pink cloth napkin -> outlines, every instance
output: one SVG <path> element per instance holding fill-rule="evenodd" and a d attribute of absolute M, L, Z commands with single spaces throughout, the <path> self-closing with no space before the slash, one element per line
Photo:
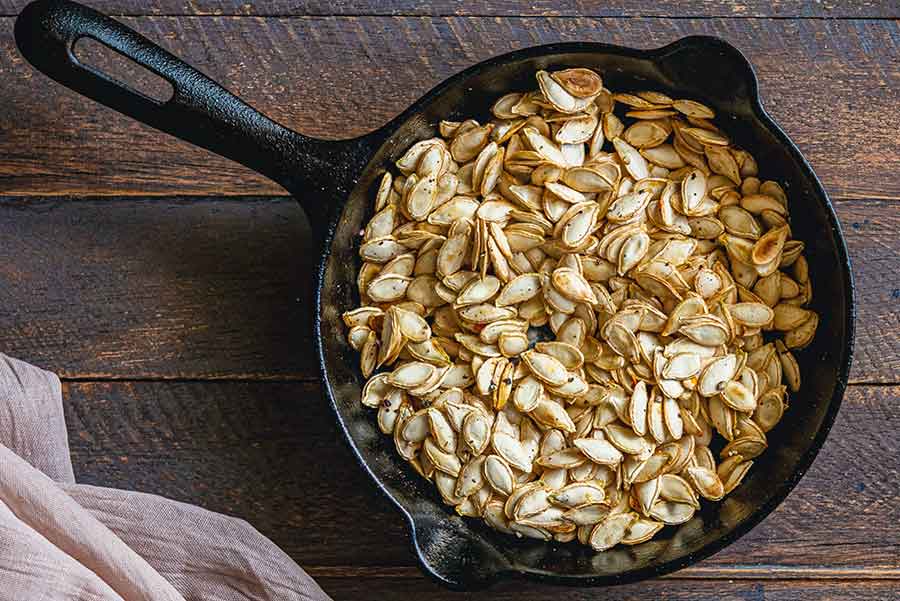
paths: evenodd
<path fill-rule="evenodd" d="M 77 600 L 82 601 L 148 601 L 325 600 L 330 599 L 308 575 L 280 549 L 244 521 L 154 495 L 76 484 L 69 454 L 59 379 L 54 374 L 0 354 L 0 600 L 31 601 Z"/>

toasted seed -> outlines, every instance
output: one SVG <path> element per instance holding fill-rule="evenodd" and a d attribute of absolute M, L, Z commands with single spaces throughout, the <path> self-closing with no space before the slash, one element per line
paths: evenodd
<path fill-rule="evenodd" d="M 553 534 L 547 530 L 542 528 L 534 527 L 524 524 L 516 522 L 512 522 L 510 525 L 510 529 L 517 535 L 544 541 L 549 541 L 553 539 Z"/>
<path fill-rule="evenodd" d="M 448 420 L 442 412 L 434 408 L 428 408 L 428 416 L 429 430 L 437 445 L 443 450 L 447 452 L 452 452 L 456 450 L 456 435 Z"/>
<path fill-rule="evenodd" d="M 422 449 L 425 454 L 437 470 L 445 473 L 451 476 L 458 477 L 462 467 L 460 460 L 455 454 L 442 451 L 434 442 L 431 437 L 425 439 Z"/>
<path fill-rule="evenodd" d="M 624 537 L 621 541 L 621 544 L 628 545 L 636 545 L 648 541 L 666 525 L 662 522 L 642 517 L 640 517 L 630 525 Z"/>
<path fill-rule="evenodd" d="M 578 345 L 559 340 L 551 342 L 539 342 L 535 344 L 535 350 L 555 358 L 568 370 L 576 370 L 584 364 L 585 358 L 584 354 L 579 350 Z M 579 318 L 572 318 L 567 323 L 577 323 L 581 321 Z"/>
<path fill-rule="evenodd" d="M 368 380 L 363 389 L 361 400 L 362 404 L 371 408 L 378 408 L 393 389 L 393 386 L 388 381 L 389 374 L 383 373 L 375 376 Z"/>
<path fill-rule="evenodd" d="M 774 307 L 773 326 L 776 330 L 785 331 L 793 330 L 797 328 L 808 321 L 813 314 L 808 310 L 798 306 L 786 303 L 780 303 Z"/>
<path fill-rule="evenodd" d="M 730 141 L 727 137 L 716 131 L 700 127 L 690 127 L 682 129 L 682 134 L 686 134 L 691 136 L 697 140 L 702 144 L 706 146 L 712 145 L 715 146 L 728 146 Z"/>
<path fill-rule="evenodd" d="M 366 378 L 370 377 L 375 368 L 379 349 L 376 334 L 370 331 L 367 339 L 363 345 L 360 354 L 360 365 L 362 374 Z"/>
<path fill-rule="evenodd" d="M 485 460 L 483 466 L 483 470 L 485 479 L 492 488 L 499 493 L 506 496 L 511 495 L 516 485 L 514 474 L 506 461 L 501 457 L 497 455 L 488 455 Z"/>
<path fill-rule="evenodd" d="M 611 424 L 603 428 L 610 443 L 622 452 L 632 455 L 640 455 L 650 450 L 650 442 L 645 438 L 635 433 L 629 428 L 615 424 Z"/>
<path fill-rule="evenodd" d="M 468 413 L 462 421 L 460 432 L 463 441 L 473 454 L 481 454 L 485 449 L 490 440 L 489 423 L 483 412 L 475 410 Z"/>
<path fill-rule="evenodd" d="M 686 470 L 687 475 L 691 483 L 701 496 L 709 500 L 715 501 L 720 499 L 725 495 L 723 484 L 714 470 L 705 467 L 693 466 L 689 466 Z"/>
<path fill-rule="evenodd" d="M 567 523 L 563 517 L 563 509 L 556 507 L 548 507 L 537 514 L 518 520 L 516 523 L 521 526 L 526 526 L 554 533 L 571 532 L 574 530 L 574 526 Z"/>
<path fill-rule="evenodd" d="M 500 280 L 493 276 L 489 275 L 484 277 L 474 277 L 461 289 L 456 297 L 455 303 L 456 307 L 460 307 L 485 303 L 497 294 L 500 288 L 501 284 Z"/>
<path fill-rule="evenodd" d="M 551 493 L 549 496 L 550 501 L 554 503 L 570 509 L 587 505 L 602 503 L 605 501 L 605 492 L 603 488 L 593 483 L 587 483 L 577 482 L 561 488 Z"/>
<path fill-rule="evenodd" d="M 632 146 L 622 139 L 614 136 L 612 140 L 616 151 L 625 168 L 632 177 L 636 180 L 640 180 L 649 176 L 649 168 L 646 159 Z"/>
<path fill-rule="evenodd" d="M 541 285 L 540 278 L 537 274 L 532 273 L 528 274 L 523 274 L 514 278 L 503 287 L 496 299 L 497 306 L 504 307 L 521 303 L 526 301 L 532 298 L 541 292 Z"/>
<path fill-rule="evenodd" d="M 406 338 L 414 342 L 423 342 L 431 336 L 431 330 L 426 321 L 421 317 L 413 312 L 396 308 L 396 324 L 399 328 L 399 332 Z"/>
<path fill-rule="evenodd" d="M 413 414 L 401 423 L 399 430 L 401 437 L 406 441 L 412 443 L 422 443 L 428 437 L 430 433 L 427 408 Z"/>
<path fill-rule="evenodd" d="M 485 303 L 466 306 L 457 311 L 461 318 L 471 323 L 478 324 L 485 324 L 501 320 L 513 318 L 517 315 L 513 309 L 498 307 L 493 304 Z"/>
<path fill-rule="evenodd" d="M 681 476 L 673 474 L 665 474 L 660 477 L 660 498 L 667 501 L 691 505 L 696 508 L 700 507 L 696 492 L 688 482 Z"/>
<path fill-rule="evenodd" d="M 541 159 L 561 167 L 567 167 L 567 161 L 561 150 L 550 140 L 532 127 L 524 127 L 522 133 L 534 149 Z"/>
<path fill-rule="evenodd" d="M 494 529 L 507 534 L 516 534 L 510 527 L 510 524 L 503 511 L 503 503 L 499 501 L 490 501 L 486 506 L 482 514 L 486 523 Z"/>
<path fill-rule="evenodd" d="M 807 346 L 812 340 L 818 327 L 819 319 L 817 313 L 811 312 L 809 319 L 786 334 L 784 340 L 786 346 L 790 349 L 801 349 Z"/>
<path fill-rule="evenodd" d="M 551 73 L 551 77 L 570 94 L 579 98 L 587 98 L 596 96 L 602 91 L 602 80 L 598 74 L 590 69 L 582 68 L 573 68 Z"/>
<path fill-rule="evenodd" d="M 752 459 L 760 455 L 768 446 L 764 435 L 758 428 L 755 434 L 738 437 L 733 440 L 723 448 L 720 454 L 723 457 L 739 455 L 745 459 Z M 746 424 L 753 424 L 752 428 L 756 428 L 755 423 L 747 419 Z M 760 438 L 756 437 L 758 433 Z"/>
<path fill-rule="evenodd" d="M 342 313 L 342 318 L 346 326 L 349 328 L 360 326 L 370 327 L 370 321 L 384 313 L 380 308 L 364 306 L 353 310 Z"/>
<path fill-rule="evenodd" d="M 737 367 L 737 360 L 735 355 L 728 354 L 713 361 L 706 366 L 700 376 L 698 382 L 697 391 L 703 396 L 712 396 L 722 391 L 726 383 L 734 377 Z"/>
<path fill-rule="evenodd" d="M 723 483 L 723 488 L 724 494 L 728 494 L 737 487 L 752 466 L 753 461 L 746 461 L 739 454 L 731 458 L 731 463 L 727 460 L 720 464 L 718 472 L 720 479 Z"/>
<path fill-rule="evenodd" d="M 707 182 L 706 177 L 702 171 L 698 169 L 694 169 L 682 180 L 681 195 L 684 213 L 688 215 L 692 215 L 696 213 L 706 195 Z"/>
<path fill-rule="evenodd" d="M 789 234 L 789 227 L 785 225 L 770 230 L 758 239 L 754 245 L 751 254 L 751 259 L 755 265 L 765 265 L 776 261 L 780 262 L 780 257 Z"/>
<path fill-rule="evenodd" d="M 561 245 L 571 249 L 579 248 L 593 231 L 601 207 L 597 203 L 590 201 L 585 201 L 571 205 L 560 218 L 553 233 L 559 233 Z"/>
<path fill-rule="evenodd" d="M 367 340 L 369 334 L 372 330 L 366 326 L 353 326 L 348 333 L 348 342 L 354 350 L 360 351 Z"/>
<path fill-rule="evenodd" d="M 672 105 L 676 110 L 690 117 L 695 117 L 709 119 L 715 118 L 715 114 L 714 111 L 705 105 L 695 101 L 684 99 L 674 100 Z"/>
<path fill-rule="evenodd" d="M 622 245 L 618 260 L 618 273 L 623 276 L 633 268 L 638 265 L 645 256 L 650 246 L 650 237 L 646 232 L 640 231 L 631 235 Z"/>
<path fill-rule="evenodd" d="M 571 94 L 557 81 L 547 71 L 538 71 L 536 76 L 543 98 L 557 110 L 564 113 L 574 113 L 584 108 L 587 104 L 582 99 Z"/>
<path fill-rule="evenodd" d="M 606 341 L 613 350 L 620 355 L 635 364 L 640 359 L 640 347 L 633 332 L 618 322 L 609 322 L 604 329 L 604 333 Z"/>
<path fill-rule="evenodd" d="M 454 493 L 458 478 L 441 471 L 435 471 L 434 476 L 434 482 L 444 502 L 450 505 L 457 505 L 466 500 L 460 497 L 456 497 Z"/>
<path fill-rule="evenodd" d="M 730 381 L 725 384 L 721 394 L 723 403 L 736 410 L 747 413 L 751 413 L 756 407 L 756 400 L 753 393 L 745 386 L 741 383 L 737 381 Z"/>
<path fill-rule="evenodd" d="M 598 118 L 594 115 L 587 115 L 566 120 L 553 138 L 560 144 L 581 144 L 590 140 L 598 124 Z"/>
<path fill-rule="evenodd" d="M 648 148 L 660 145 L 668 138 L 669 133 L 665 128 L 654 121 L 637 121 L 625 130 L 622 135 L 623 140 L 629 144 L 637 148 Z"/>
<path fill-rule="evenodd" d="M 705 316 L 697 316 L 682 320 L 681 324 L 678 331 L 689 338 L 696 343 L 707 346 L 718 346 L 726 343 L 729 338 L 729 333 L 725 326 L 721 321 L 711 317 Z"/>
<path fill-rule="evenodd" d="M 423 384 L 435 374 L 436 366 L 427 363 L 414 361 L 403 364 L 396 369 L 388 376 L 388 382 L 393 386 L 399 388 L 408 389 L 415 388 Z"/>
<path fill-rule="evenodd" d="M 457 133 L 450 146 L 450 152 L 454 160 L 460 163 L 465 163 L 475 158 L 488 141 L 492 126 L 490 125 L 480 127 L 476 126 L 462 133 Z"/>
<path fill-rule="evenodd" d="M 699 373 L 702 365 L 700 356 L 692 353 L 679 353 L 671 358 L 663 369 L 662 376 L 667 379 L 683 380 Z"/>
<path fill-rule="evenodd" d="M 571 188 L 580 192 L 589 193 L 605 192 L 611 189 L 618 177 L 611 177 L 607 172 L 595 167 L 587 166 L 568 169 L 562 174 L 562 182 Z M 602 131 L 599 127 L 596 131 Z"/>
<path fill-rule="evenodd" d="M 491 438 L 491 443 L 496 453 L 505 460 L 513 467 L 525 472 L 530 472 L 532 467 L 532 463 L 521 443 L 510 435 L 500 432 L 495 432 Z"/>
<path fill-rule="evenodd" d="M 643 514 L 648 516 L 650 509 L 660 496 L 660 478 L 654 478 L 652 479 L 646 479 L 633 484 L 634 497 L 637 503 L 637 509 Z"/>
<path fill-rule="evenodd" d="M 551 281 L 554 287 L 564 296 L 576 302 L 586 302 L 590 304 L 595 304 L 597 299 L 588 281 L 577 271 L 571 268 L 563 267 L 554 270 L 551 276 Z"/>
<path fill-rule="evenodd" d="M 539 457 L 537 458 L 536 463 L 544 468 L 555 469 L 572 469 L 585 463 L 586 459 L 579 449 L 573 447 L 561 449 Z"/>
<path fill-rule="evenodd" d="M 581 438 L 574 441 L 575 446 L 586 456 L 593 462 L 603 465 L 615 466 L 619 464 L 624 458 L 621 452 L 614 446 L 605 440 L 590 438 Z"/>
<path fill-rule="evenodd" d="M 457 387 L 461 388 L 471 386 L 475 380 L 474 375 L 469 364 L 456 363 L 448 366 L 449 368 L 444 375 L 440 383 L 441 386 L 450 388 Z"/>
<path fill-rule="evenodd" d="M 539 379 L 552 386 L 560 386 L 564 384 L 568 378 L 568 374 L 564 366 L 556 359 L 548 355 L 532 350 L 522 353 L 521 358 L 533 374 Z"/>
<path fill-rule="evenodd" d="M 562 517 L 567 522 L 580 526 L 589 526 L 595 524 L 608 516 L 610 512 L 610 508 L 603 504 L 596 503 L 594 504 L 584 505 L 580 507 L 570 509 L 564 512 Z"/>
<path fill-rule="evenodd" d="M 507 357 L 516 357 L 527 349 L 529 344 L 527 335 L 520 332 L 504 332 L 500 334 L 498 341 L 498 346 L 502 354 Z"/>
<path fill-rule="evenodd" d="M 668 501 L 658 501 L 651 509 L 650 516 L 668 525 L 678 525 L 686 522 L 693 517 L 695 510 L 693 506 L 685 503 L 676 503 Z"/>
<path fill-rule="evenodd" d="M 629 416 L 631 426 L 635 433 L 642 436 L 647 433 L 647 417 L 649 397 L 647 390 L 646 382 L 641 380 L 635 384 L 629 403 Z"/>
<path fill-rule="evenodd" d="M 574 432 L 576 429 L 574 423 L 568 413 L 564 410 L 560 404 L 554 401 L 540 400 L 530 414 L 538 423 L 551 428 L 557 428 L 565 432 Z"/>
<path fill-rule="evenodd" d="M 720 146 L 707 145 L 704 150 L 710 169 L 715 173 L 726 177 L 736 185 L 740 185 L 741 181 L 740 170 L 738 165 L 731 151 L 727 148 Z"/>
<path fill-rule="evenodd" d="M 458 478 L 454 493 L 458 497 L 467 497 L 481 489 L 484 483 L 483 467 L 486 458 L 483 456 L 477 456 L 466 463 L 461 469 Z"/>
<path fill-rule="evenodd" d="M 786 208 L 777 200 L 771 196 L 763 194 L 753 194 L 748 196 L 744 196 L 740 202 L 740 206 L 744 209 L 755 215 L 759 215 L 765 210 L 770 210 L 782 215 L 786 215 Z"/>
<path fill-rule="evenodd" d="M 604 551 L 620 543 L 625 537 L 628 530 L 638 517 L 636 513 L 626 513 L 610 515 L 605 519 L 596 525 L 591 532 L 589 542 L 592 548 L 596 551 Z"/>
<path fill-rule="evenodd" d="M 789 352 L 781 352 L 779 356 L 785 381 L 792 392 L 799 392 L 800 389 L 801 379 L 799 366 L 793 354 Z"/>
<path fill-rule="evenodd" d="M 751 328 L 758 328 L 766 326 L 772 322 L 775 316 L 773 310 L 765 304 L 752 302 L 746 302 L 730 305 L 728 309 L 733 320 L 740 325 Z"/>

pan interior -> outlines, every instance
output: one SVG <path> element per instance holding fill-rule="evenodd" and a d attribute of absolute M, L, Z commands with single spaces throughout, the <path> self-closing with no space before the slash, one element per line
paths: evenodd
<path fill-rule="evenodd" d="M 337 223 L 323 272 L 320 320 L 326 386 L 355 449 L 378 483 L 414 519 L 422 562 L 441 577 L 465 587 L 467 580 L 488 579 L 497 571 L 509 570 L 544 577 L 599 583 L 623 581 L 667 571 L 691 563 L 724 546 L 772 510 L 802 474 L 822 440 L 817 434 L 829 425 L 844 389 L 849 350 L 850 272 L 834 219 L 820 186 L 786 138 L 766 127 L 755 109 L 755 82 L 746 65 L 731 56 L 701 47 L 645 58 L 634 52 L 603 51 L 586 44 L 583 50 L 519 55 L 504 62 L 478 66 L 438 88 L 388 126 L 393 131 L 362 174 Z M 769 435 L 770 447 L 756 462 L 742 485 L 721 503 L 703 502 L 703 508 L 689 523 L 664 529 L 650 542 L 597 554 L 579 544 L 554 544 L 518 539 L 491 531 L 477 520 L 460 518 L 442 502 L 433 485 L 423 480 L 397 455 L 391 438 L 378 432 L 374 412 L 359 403 L 362 383 L 358 354 L 347 345 L 340 313 L 359 304 L 355 281 L 360 262 L 357 253 L 361 229 L 372 214 L 372 200 L 382 172 L 415 141 L 435 135 L 439 120 L 473 118 L 487 123 L 492 102 L 505 92 L 535 89 L 534 71 L 586 65 L 601 73 L 608 88 L 621 91 L 650 89 L 707 103 L 718 111 L 717 124 L 758 159 L 761 178 L 781 181 L 789 195 L 794 237 L 805 241 L 814 291 L 812 307 L 822 318 L 814 344 L 798 354 L 804 388 L 792 397 L 784 418 Z"/>

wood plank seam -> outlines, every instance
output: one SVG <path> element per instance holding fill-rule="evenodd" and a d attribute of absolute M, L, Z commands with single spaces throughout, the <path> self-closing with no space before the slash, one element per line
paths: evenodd
<path fill-rule="evenodd" d="M 685 568 L 672 575 L 662 576 L 666 580 L 673 581 L 714 580 L 768 580 L 801 581 L 814 580 L 865 581 L 876 580 L 891 581 L 900 580 L 900 570 L 889 568 L 826 568 L 765 565 L 734 565 L 725 567 L 693 567 Z M 411 578 L 421 575 L 416 567 L 396 566 L 307 566 L 303 568 L 314 578 L 336 577 L 341 578 Z"/>
<path fill-rule="evenodd" d="M 385 13 L 369 12 L 335 13 L 299 12 L 298 13 L 278 12 L 259 14 L 251 14 L 232 12 L 163 12 L 159 13 L 139 12 L 108 12 L 107 15 L 116 18 L 218 18 L 265 19 L 322 18 L 344 19 L 365 18 L 443 18 L 490 19 L 501 17 L 505 19 L 537 19 L 541 18 L 564 19 L 654 19 L 677 20 L 717 19 L 728 20 L 745 20 L 749 19 L 783 21 L 894 21 L 899 17 L 894 15 L 870 16 L 839 15 L 835 16 L 815 15 L 796 16 L 748 14 L 740 15 L 720 13 L 675 15 L 660 13 L 639 13 L 623 15 L 604 13 L 554 14 L 543 15 L 531 14 L 463 13 L 443 12 L 425 13 L 407 12 Z M 2 11 L 0 17 L 16 17 L 18 13 Z"/>
<path fill-rule="evenodd" d="M 723 19 L 671 20 L 662 19 L 448 18 L 190 18 L 141 17 L 123 20 L 243 96 L 253 106 L 291 127 L 320 138 L 359 135 L 389 120 L 443 78 L 500 52 L 491 40 L 503 39 L 506 49 L 589 38 L 631 46 L 658 47 L 688 34 L 718 35 L 739 47 L 757 66 L 766 109 L 790 133 L 831 191 L 844 196 L 900 197 L 900 163 L 887 117 L 894 112 L 899 73 L 889 58 L 897 54 L 897 28 L 892 21 Z M 9 97 L 0 117 L 9 151 L 2 171 L 7 193 L 112 192 L 130 193 L 251 191 L 281 193 L 277 185 L 219 158 L 137 125 L 50 82 L 26 66 L 8 36 L 3 48 L 0 72 L 9 75 Z M 405 44 L 390 44 L 384 31 L 402 32 Z M 46 115 L 55 115 L 66 127 L 52 127 Z M 118 0 L 92 0 L 97 5 L 115 6 Z M 343 90 L 337 96 L 322 81 Z M 297 63 L 309 62 L 309 68 L 297 70 Z M 12 19 L 4 18 L 2 25 L 11 29 Z M 816 92 L 828 88 L 827 98 Z M 397 77 L 407 84 L 398 88 Z"/>

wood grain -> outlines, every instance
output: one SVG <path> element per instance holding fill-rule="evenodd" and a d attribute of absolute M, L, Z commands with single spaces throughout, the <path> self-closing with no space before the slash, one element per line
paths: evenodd
<path fill-rule="evenodd" d="M 288 198 L 178 199 L 128 199 L 76 202 L 67 199 L 25 200 L 6 199 L 0 205 L 0 237 L 7 260 L 0 263 L 0 343 L 6 352 L 70 377 L 234 377 L 312 377 L 315 369 L 310 345 L 312 253 L 308 222 L 296 202 Z"/>
<path fill-rule="evenodd" d="M 351 455 L 316 384 L 278 383 L 101 382 L 64 384 L 64 396 L 76 477 L 80 482 L 152 492 L 244 518 L 277 543 L 301 565 L 326 575 L 359 573 L 378 582 L 381 571 L 414 566 L 405 528 L 392 506 L 377 493 Z M 784 566 L 788 578 L 900 578 L 900 506 L 894 500 L 900 460 L 894 450 L 900 446 L 900 386 L 854 386 L 849 389 L 837 421 L 826 444 L 808 473 L 783 505 L 743 539 L 693 568 L 678 573 L 680 577 L 751 579 L 778 577 L 764 574 L 773 566 Z"/>
<path fill-rule="evenodd" d="M 330 138 L 353 137 L 383 124 L 440 81 L 471 64 L 507 50 L 557 41 L 594 40 L 647 48 L 660 46 L 688 34 L 720 35 L 742 49 L 756 66 L 766 107 L 801 147 L 835 198 L 900 199 L 900 164 L 893 124 L 900 87 L 900 24 L 891 20 L 762 19 L 380 17 L 337 18 L 290 18 L 164 17 L 128 18 L 124 21 L 233 89 L 248 101 L 281 122 L 312 135 Z M 6 94 L 0 110 L 0 176 L 6 194 L 86 194 L 119 195 L 202 194 L 232 195 L 281 193 L 276 185 L 231 163 L 146 128 L 61 88 L 27 66 L 12 44 L 11 18 L 0 19 L 0 72 Z"/>
<path fill-rule="evenodd" d="M 827 2 L 804 0 L 610 0 L 601 3 L 588 0 L 532 0 L 528 2 L 517 0 L 431 0 L 427 3 L 414 0 L 341 0 L 337 1 L 315 0 L 268 0 L 264 2 L 197 0 L 92 0 L 87 3 L 100 11 L 116 15 L 321 15 L 447 15 L 492 16 L 579 16 L 584 17 L 629 16 L 728 17 L 830 18 L 890 18 L 900 15 L 897 5 L 889 0 L 859 0 L 852 2 Z M 28 0 L 0 0 L 0 15 L 17 14 Z"/>
<path fill-rule="evenodd" d="M 334 599 L 519 599 L 722 601 L 885 601 L 900 598 L 900 504 L 896 503 L 900 440 L 900 241 L 900 162 L 894 121 L 900 100 L 900 4 L 893 0 L 825 1 L 781 0 L 465 0 L 269 0 L 86 0 L 101 11 L 126 16 L 125 22 L 210 75 L 271 116 L 297 130 L 330 139 L 360 135 L 386 122 L 442 79 L 498 52 L 556 41 L 593 40 L 651 49 L 692 33 L 721 36 L 739 47 L 756 66 L 765 105 L 811 161 L 836 203 L 853 260 L 859 308 L 853 381 L 830 437 L 809 472 L 784 504 L 752 532 L 714 557 L 664 579 L 608 589 L 562 589 L 521 582 L 502 583 L 486 592 L 462 595 L 443 590 L 418 572 L 404 528 L 390 502 L 378 495 L 351 455 L 318 388 L 310 335 L 312 266 L 317 258 L 305 216 L 278 186 L 241 167 L 137 124 L 58 86 L 26 65 L 13 44 L 12 19 L 27 0 L 0 0 L 0 77 L 4 83 L 0 128 L 0 349 L 62 374 L 72 454 L 79 482 L 152 492 L 245 518 L 299 561 Z M 146 73 L 118 67 L 110 71 L 127 82 L 148 83 Z"/>
<path fill-rule="evenodd" d="M 309 225 L 296 202 L 288 198 L 30 198 L 0 198 L 0 244 L 7 259 L 0 266 L 0 348 L 15 356 L 53 370 L 69 378 L 316 378 L 310 333 L 312 267 L 317 257 L 310 244 Z M 896 203 L 879 201 L 837 203 L 855 271 L 859 309 L 853 382 L 900 382 L 900 339 L 895 335 L 900 324 L 900 242 L 896 236 L 900 223 Z"/>
<path fill-rule="evenodd" d="M 464 598 L 468 600 L 517 601 L 524 599 L 557 599 L 563 596 L 569 601 L 645 601 L 649 599 L 662 599 L 669 601 L 890 601 L 896 600 L 899 587 L 895 581 L 867 582 L 836 582 L 813 580 L 759 581 L 704 581 L 672 579 L 668 578 L 633 584 L 600 589 L 579 589 L 555 587 L 518 582 L 507 582 L 480 593 L 468 594 L 463 597 L 439 587 L 423 576 L 405 575 L 399 577 L 390 574 L 370 577 L 317 577 L 317 581 L 327 593 L 339 600 L 409 600 L 411 591 L 430 601 L 442 601 Z"/>

